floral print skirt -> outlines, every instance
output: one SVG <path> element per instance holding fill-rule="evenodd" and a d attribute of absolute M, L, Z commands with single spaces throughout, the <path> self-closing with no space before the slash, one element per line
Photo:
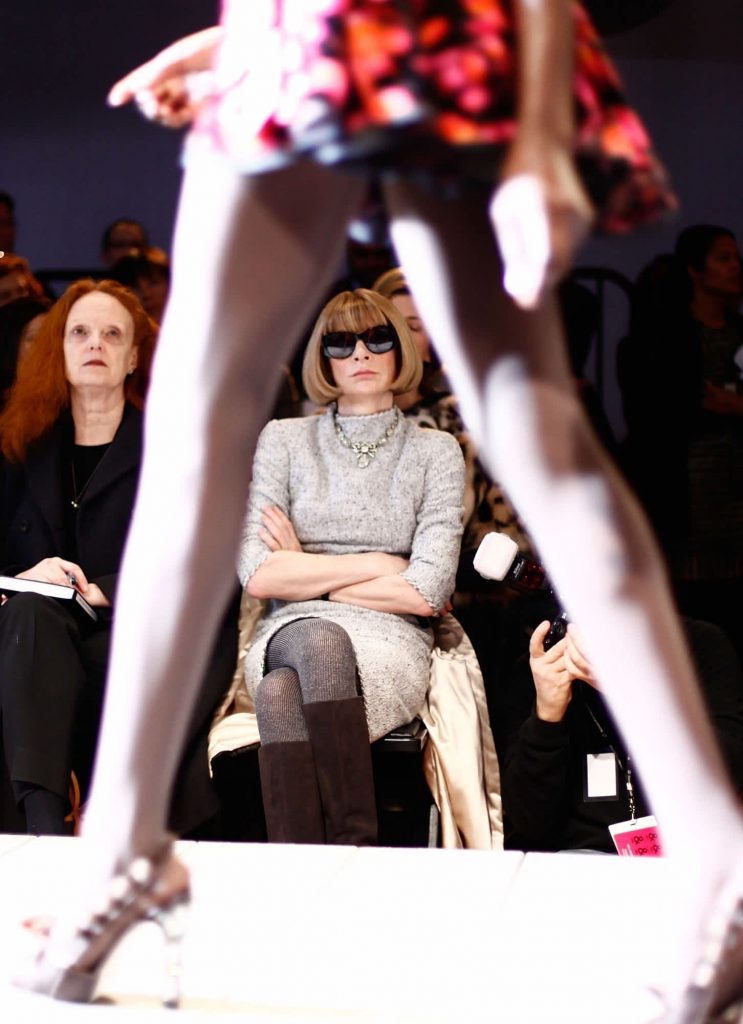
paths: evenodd
<path fill-rule="evenodd" d="M 432 177 L 438 184 L 468 179 L 494 182 L 504 150 L 516 132 L 514 21 L 509 0 L 224 0 L 223 21 L 226 31 L 217 73 L 217 93 L 203 106 L 190 144 L 206 143 L 229 156 L 246 174 L 270 170 L 304 157 L 326 164 Z M 640 119 L 626 103 L 620 80 L 583 8 L 574 4 L 575 53 L 576 162 L 597 210 L 599 229 L 622 232 L 674 209 L 675 200 Z"/>

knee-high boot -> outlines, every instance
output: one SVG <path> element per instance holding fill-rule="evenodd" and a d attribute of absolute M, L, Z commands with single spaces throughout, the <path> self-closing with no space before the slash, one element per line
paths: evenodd
<path fill-rule="evenodd" d="M 328 844 L 375 845 L 377 840 L 377 818 L 369 736 L 362 696 L 345 699 L 305 704 L 303 709 L 312 747 L 325 824 L 326 840 Z"/>
<path fill-rule="evenodd" d="M 311 745 L 307 741 L 267 743 L 259 748 L 259 762 L 262 796 L 269 842 L 307 844 L 324 844 L 326 840 L 323 816 Z"/>

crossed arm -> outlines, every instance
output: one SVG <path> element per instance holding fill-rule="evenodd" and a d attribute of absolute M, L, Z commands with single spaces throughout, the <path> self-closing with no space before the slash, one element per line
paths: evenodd
<path fill-rule="evenodd" d="M 278 506 L 268 506 L 262 510 L 262 524 L 258 535 L 272 551 L 247 581 L 246 588 L 251 596 L 266 599 L 275 598 L 290 601 L 312 600 L 327 594 L 330 601 L 352 604 L 390 613 L 430 616 L 448 610 L 448 605 L 442 609 L 433 609 L 412 585 L 399 574 L 408 568 L 408 559 L 382 552 L 372 552 L 342 555 L 313 554 L 302 551 L 291 521 Z"/>

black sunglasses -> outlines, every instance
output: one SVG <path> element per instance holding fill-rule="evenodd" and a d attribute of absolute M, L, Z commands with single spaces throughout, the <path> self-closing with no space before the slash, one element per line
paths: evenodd
<path fill-rule="evenodd" d="M 391 351 L 399 342 L 397 333 L 392 325 L 384 324 L 371 327 L 363 331 L 358 332 L 350 331 L 335 331 L 324 334 L 322 338 L 322 351 L 326 357 L 336 359 L 345 359 L 350 357 L 355 350 L 357 343 L 360 339 L 371 354 L 381 354 Z"/>

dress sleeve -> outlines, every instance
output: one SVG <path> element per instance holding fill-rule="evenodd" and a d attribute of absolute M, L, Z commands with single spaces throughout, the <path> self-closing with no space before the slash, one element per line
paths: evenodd
<path fill-rule="evenodd" d="M 266 425 L 259 437 L 254 457 L 252 481 L 238 558 L 238 576 L 243 587 L 271 553 L 271 549 L 261 539 L 258 533 L 261 523 L 261 512 L 267 506 L 276 505 L 288 515 L 290 510 L 289 493 L 289 448 L 283 422 L 279 420 L 273 420 Z"/>
<path fill-rule="evenodd" d="M 453 592 L 459 556 L 462 531 L 464 476 L 464 461 L 458 444 L 454 438 L 443 432 L 430 430 L 423 432 L 420 441 L 427 455 L 423 493 L 419 508 L 409 567 L 402 575 L 423 597 L 432 608 L 441 609 Z"/>

